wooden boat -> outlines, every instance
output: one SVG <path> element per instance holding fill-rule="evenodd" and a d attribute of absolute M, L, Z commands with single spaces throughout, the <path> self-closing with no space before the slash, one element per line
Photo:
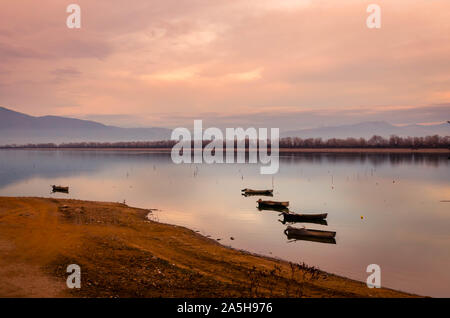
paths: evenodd
<path fill-rule="evenodd" d="M 286 224 L 303 223 L 318 224 L 327 226 L 328 224 L 326 219 L 290 219 L 282 218 L 284 219 L 278 221 L 282 223 L 282 224 Z"/>
<path fill-rule="evenodd" d="M 284 233 L 289 237 L 290 236 L 302 237 L 323 238 L 328 239 L 333 238 L 334 240 L 336 233 L 337 232 L 327 231 L 317 230 L 302 228 L 296 228 L 289 226 L 285 229 Z"/>
<path fill-rule="evenodd" d="M 273 196 L 273 189 L 271 190 L 257 190 L 249 189 L 245 188 L 247 189 L 241 189 L 242 195 L 247 196 L 258 195 L 269 196 Z"/>
<path fill-rule="evenodd" d="M 308 241 L 320 243 L 332 244 L 336 244 L 336 242 L 335 238 L 324 238 L 320 237 L 304 236 L 293 234 L 288 232 L 287 234 L 285 231 L 286 237 L 287 235 L 288 240 L 293 241 Z"/>
<path fill-rule="evenodd" d="M 259 199 L 257 202 L 259 207 L 283 207 L 287 208 L 289 205 L 289 201 L 268 201 Z"/>
<path fill-rule="evenodd" d="M 310 220 L 321 220 L 326 219 L 328 214 L 327 213 L 319 214 L 299 214 L 291 212 L 287 213 L 283 213 L 283 215 L 284 221 L 289 222 L 298 222 Z"/>
<path fill-rule="evenodd" d="M 65 187 L 61 186 L 52 185 L 52 191 L 55 192 L 69 193 L 69 187 Z"/>

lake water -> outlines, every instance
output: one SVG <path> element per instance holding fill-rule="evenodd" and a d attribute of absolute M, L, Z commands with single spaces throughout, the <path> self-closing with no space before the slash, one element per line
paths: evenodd
<path fill-rule="evenodd" d="M 130 206 L 160 209 L 153 213 L 153 218 L 162 222 L 186 226 L 212 238 L 220 238 L 222 244 L 296 262 L 304 262 L 330 272 L 363 281 L 367 278 L 366 268 L 370 264 L 380 264 L 382 286 L 430 296 L 450 296 L 450 202 L 440 202 L 450 199 L 450 175 L 448 154 L 286 154 L 280 156 L 280 172 L 274 176 L 259 174 L 259 166 L 252 164 L 201 165 L 197 164 L 176 165 L 171 162 L 170 154 L 141 151 L 92 151 L 0 150 L 0 196 L 38 196 L 121 202 L 125 201 Z M 287 225 L 281 223 L 279 213 L 272 211 L 259 211 L 256 207 L 257 197 L 242 197 L 239 189 L 247 188 L 274 188 L 274 200 L 288 200 L 292 211 L 306 213 L 328 213 L 328 225 L 301 223 L 293 226 L 336 231 L 336 244 L 302 241 L 289 242 L 284 233 Z M 50 184 L 70 185 L 70 194 L 50 194 Z"/>

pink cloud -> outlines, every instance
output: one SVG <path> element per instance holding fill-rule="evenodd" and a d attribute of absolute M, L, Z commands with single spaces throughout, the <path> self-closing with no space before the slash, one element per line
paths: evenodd
<path fill-rule="evenodd" d="M 446 0 L 419 0 L 377 1 L 382 7 L 382 29 L 370 30 L 365 27 L 366 7 L 371 1 L 352 0 L 343 2 L 329 0 L 315 1 L 300 0 L 251 2 L 240 0 L 233 1 L 179 0 L 157 1 L 137 0 L 130 3 L 123 0 L 98 1 L 78 0 L 82 10 L 82 30 L 68 30 L 65 25 L 67 2 L 56 0 L 18 1 L 2 3 L 0 27 L 0 104 L 35 115 L 53 114 L 77 116 L 118 116 L 146 114 L 148 125 L 165 125 L 164 120 L 171 121 L 163 113 L 182 118 L 210 113 L 222 116 L 268 112 L 290 115 L 312 110 L 350 116 L 344 110 L 362 107 L 378 113 L 389 107 L 417 107 L 449 102 L 450 69 L 450 3 Z"/>

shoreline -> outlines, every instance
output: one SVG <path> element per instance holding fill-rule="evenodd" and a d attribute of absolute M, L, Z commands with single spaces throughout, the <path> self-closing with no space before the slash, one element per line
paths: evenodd
<path fill-rule="evenodd" d="M 121 203 L 115 203 L 32 197 L 0 197 L 0 277 L 0 297 L 184 297 L 188 298 L 207 297 L 379 297 L 418 297 L 411 294 L 386 288 L 369 289 L 365 283 L 328 273 L 303 264 L 293 264 L 280 259 L 263 256 L 222 245 L 217 241 L 184 227 L 147 220 L 148 209 L 133 208 Z M 67 278 L 66 267 L 70 264 L 79 264 L 82 272 L 82 289 L 69 289 L 64 285 Z"/>
<path fill-rule="evenodd" d="M 426 154 L 450 154 L 450 149 L 444 148 L 421 148 L 417 149 L 405 148 L 280 148 L 279 153 L 394 153 L 411 154 L 415 153 Z M 34 148 L 20 147 L 9 148 L 5 147 L 0 147 L 0 150 L 23 150 L 56 151 L 126 151 L 149 152 L 171 153 L 172 148 L 100 148 L 86 148 L 68 147 L 54 148 L 36 147 Z"/>

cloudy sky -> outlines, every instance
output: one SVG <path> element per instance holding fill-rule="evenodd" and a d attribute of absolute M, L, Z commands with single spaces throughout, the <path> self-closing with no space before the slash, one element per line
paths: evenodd
<path fill-rule="evenodd" d="M 345 124 L 373 120 L 383 120 L 396 124 L 441 122 L 450 118 L 450 0 L 246 0 L 69 0 L 3 0 L 0 5 L 0 106 L 38 116 L 50 114 L 96 120 L 125 127 L 160 126 L 192 126 L 192 119 L 204 119 L 208 125 L 234 127 L 238 125 L 277 127 L 289 129 Z M 369 3 L 378 3 L 382 9 L 382 29 L 368 29 L 366 25 L 366 9 Z M 82 28 L 77 30 L 66 28 L 66 6 L 77 2 L 81 7 Z"/>

